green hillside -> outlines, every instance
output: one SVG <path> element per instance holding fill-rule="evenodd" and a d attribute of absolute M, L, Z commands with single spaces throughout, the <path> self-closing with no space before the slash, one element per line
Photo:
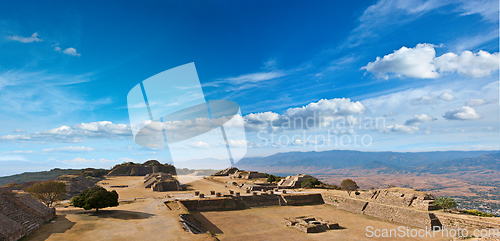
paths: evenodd
<path fill-rule="evenodd" d="M 105 170 L 103 169 L 89 169 L 91 168 L 83 169 L 62 169 L 56 168 L 49 171 L 33 172 L 25 172 L 25 173 L 8 176 L 0 177 L 0 186 L 2 186 L 11 183 L 15 183 L 20 184 L 31 181 L 43 181 L 57 179 L 57 177 L 64 175 L 75 174 L 79 174 L 92 175 L 92 173 L 99 174 Z"/>

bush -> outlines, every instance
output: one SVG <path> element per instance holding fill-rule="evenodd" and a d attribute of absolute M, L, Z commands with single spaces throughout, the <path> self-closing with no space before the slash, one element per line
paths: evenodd
<path fill-rule="evenodd" d="M 273 175 L 268 175 L 267 180 L 267 182 L 271 183 L 276 181 L 276 177 Z"/>
<path fill-rule="evenodd" d="M 237 186 L 238 185 L 237 182 L 232 182 L 232 185 Z"/>
<path fill-rule="evenodd" d="M 495 217 L 495 215 L 493 214 L 491 214 L 483 212 L 476 210 L 460 210 L 460 212 L 473 215 L 483 217 Z"/>
<path fill-rule="evenodd" d="M 302 180 L 301 187 L 304 188 L 310 188 L 314 187 L 318 185 L 321 185 L 321 182 L 318 180 L 314 178 L 310 178 L 308 179 L 307 179 L 303 181 Z"/>
<path fill-rule="evenodd" d="M 96 213 L 102 208 L 118 206 L 119 205 L 118 200 L 118 193 L 115 191 L 108 191 L 104 188 L 99 186 L 94 186 L 94 187 L 84 190 L 80 195 L 76 196 L 71 199 L 71 203 L 73 206 L 82 208 L 86 210 L 96 209 Z"/>
<path fill-rule="evenodd" d="M 360 195 L 360 193 L 361 192 L 357 191 L 356 190 L 355 195 Z"/>

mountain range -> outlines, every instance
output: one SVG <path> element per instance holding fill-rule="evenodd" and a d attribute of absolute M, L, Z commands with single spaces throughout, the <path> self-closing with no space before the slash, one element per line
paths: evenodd
<path fill-rule="evenodd" d="M 445 172 L 475 170 L 479 169 L 486 170 L 495 170 L 500 171 L 500 151 L 448 151 L 426 152 L 368 152 L 345 150 L 330 150 L 332 151 L 314 152 L 296 152 L 280 153 L 265 157 L 254 157 L 244 158 L 235 165 L 242 169 L 284 173 L 289 173 L 285 170 L 307 170 L 317 174 L 328 174 L 331 170 L 356 168 L 363 169 L 382 169 L 388 172 L 401 172 L 446 173 Z"/>

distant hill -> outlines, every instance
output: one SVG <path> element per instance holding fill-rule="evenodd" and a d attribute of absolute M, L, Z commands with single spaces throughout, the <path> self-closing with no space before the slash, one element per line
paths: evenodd
<path fill-rule="evenodd" d="M 235 164 L 238 168 L 250 170 L 266 170 L 271 171 L 274 169 L 282 171 L 288 168 L 295 170 L 299 169 L 310 170 L 315 170 L 315 173 L 321 173 L 322 170 L 326 171 L 334 169 L 357 168 L 367 169 L 382 168 L 388 171 L 403 170 L 407 171 L 424 170 L 431 168 L 430 164 L 441 165 L 448 165 L 445 162 L 457 159 L 470 158 L 477 158 L 485 155 L 498 154 L 500 151 L 450 151 L 428 152 L 367 152 L 344 150 L 331 150 L 333 151 L 314 152 L 296 152 L 280 153 L 265 157 L 256 157 L 244 158 Z"/>
<path fill-rule="evenodd" d="M 496 153 L 494 154 L 489 154 L 478 157 L 470 158 L 462 158 L 456 159 L 440 162 L 425 165 L 417 169 L 418 172 L 423 173 L 441 174 L 444 173 L 465 172 L 480 171 L 485 171 L 489 170 L 500 171 L 500 153 Z"/>
<path fill-rule="evenodd" d="M 56 168 L 49 171 L 33 172 L 25 172 L 25 173 L 8 176 L 0 177 L 0 187 L 10 183 L 16 183 L 21 184 L 25 182 L 34 181 L 39 181 L 54 180 L 61 176 L 65 175 L 76 174 L 82 174 L 86 171 L 93 170 L 97 169 L 62 169 Z"/>

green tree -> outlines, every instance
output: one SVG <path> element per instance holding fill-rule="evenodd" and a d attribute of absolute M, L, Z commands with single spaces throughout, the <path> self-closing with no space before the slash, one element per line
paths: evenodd
<path fill-rule="evenodd" d="M 447 197 L 441 196 L 442 197 L 438 197 L 435 202 L 439 207 L 443 208 L 443 211 L 445 211 L 448 209 L 449 209 L 453 208 L 457 206 L 457 204 L 451 197 Z"/>
<path fill-rule="evenodd" d="M 350 193 L 353 191 L 357 191 L 359 188 L 359 187 L 356 183 L 356 182 L 351 179 L 346 179 L 342 181 L 341 186 L 342 190 L 348 191 L 347 192 L 350 197 Z"/>
<path fill-rule="evenodd" d="M 115 190 L 111 191 L 107 191 L 105 188 L 98 186 L 94 186 L 94 187 L 84 190 L 80 195 L 76 196 L 71 199 L 71 203 L 73 206 L 82 208 L 86 210 L 95 209 L 97 214 L 100 209 L 110 207 L 119 206 L 118 199 L 118 194 Z"/>
<path fill-rule="evenodd" d="M 302 180 L 301 187 L 304 188 L 312 188 L 316 186 L 321 184 L 322 183 L 318 180 L 314 178 L 311 178 L 307 179 L 303 181 Z"/>
<path fill-rule="evenodd" d="M 37 183 L 32 186 L 25 189 L 25 191 L 32 195 L 32 196 L 40 201 L 50 208 L 55 201 L 61 200 L 65 197 L 66 191 L 66 185 L 64 182 L 56 181 L 50 180 L 52 181 L 48 181 Z"/>
<path fill-rule="evenodd" d="M 267 179 L 267 182 L 271 183 L 276 181 L 276 176 L 272 175 L 269 175 Z"/>

